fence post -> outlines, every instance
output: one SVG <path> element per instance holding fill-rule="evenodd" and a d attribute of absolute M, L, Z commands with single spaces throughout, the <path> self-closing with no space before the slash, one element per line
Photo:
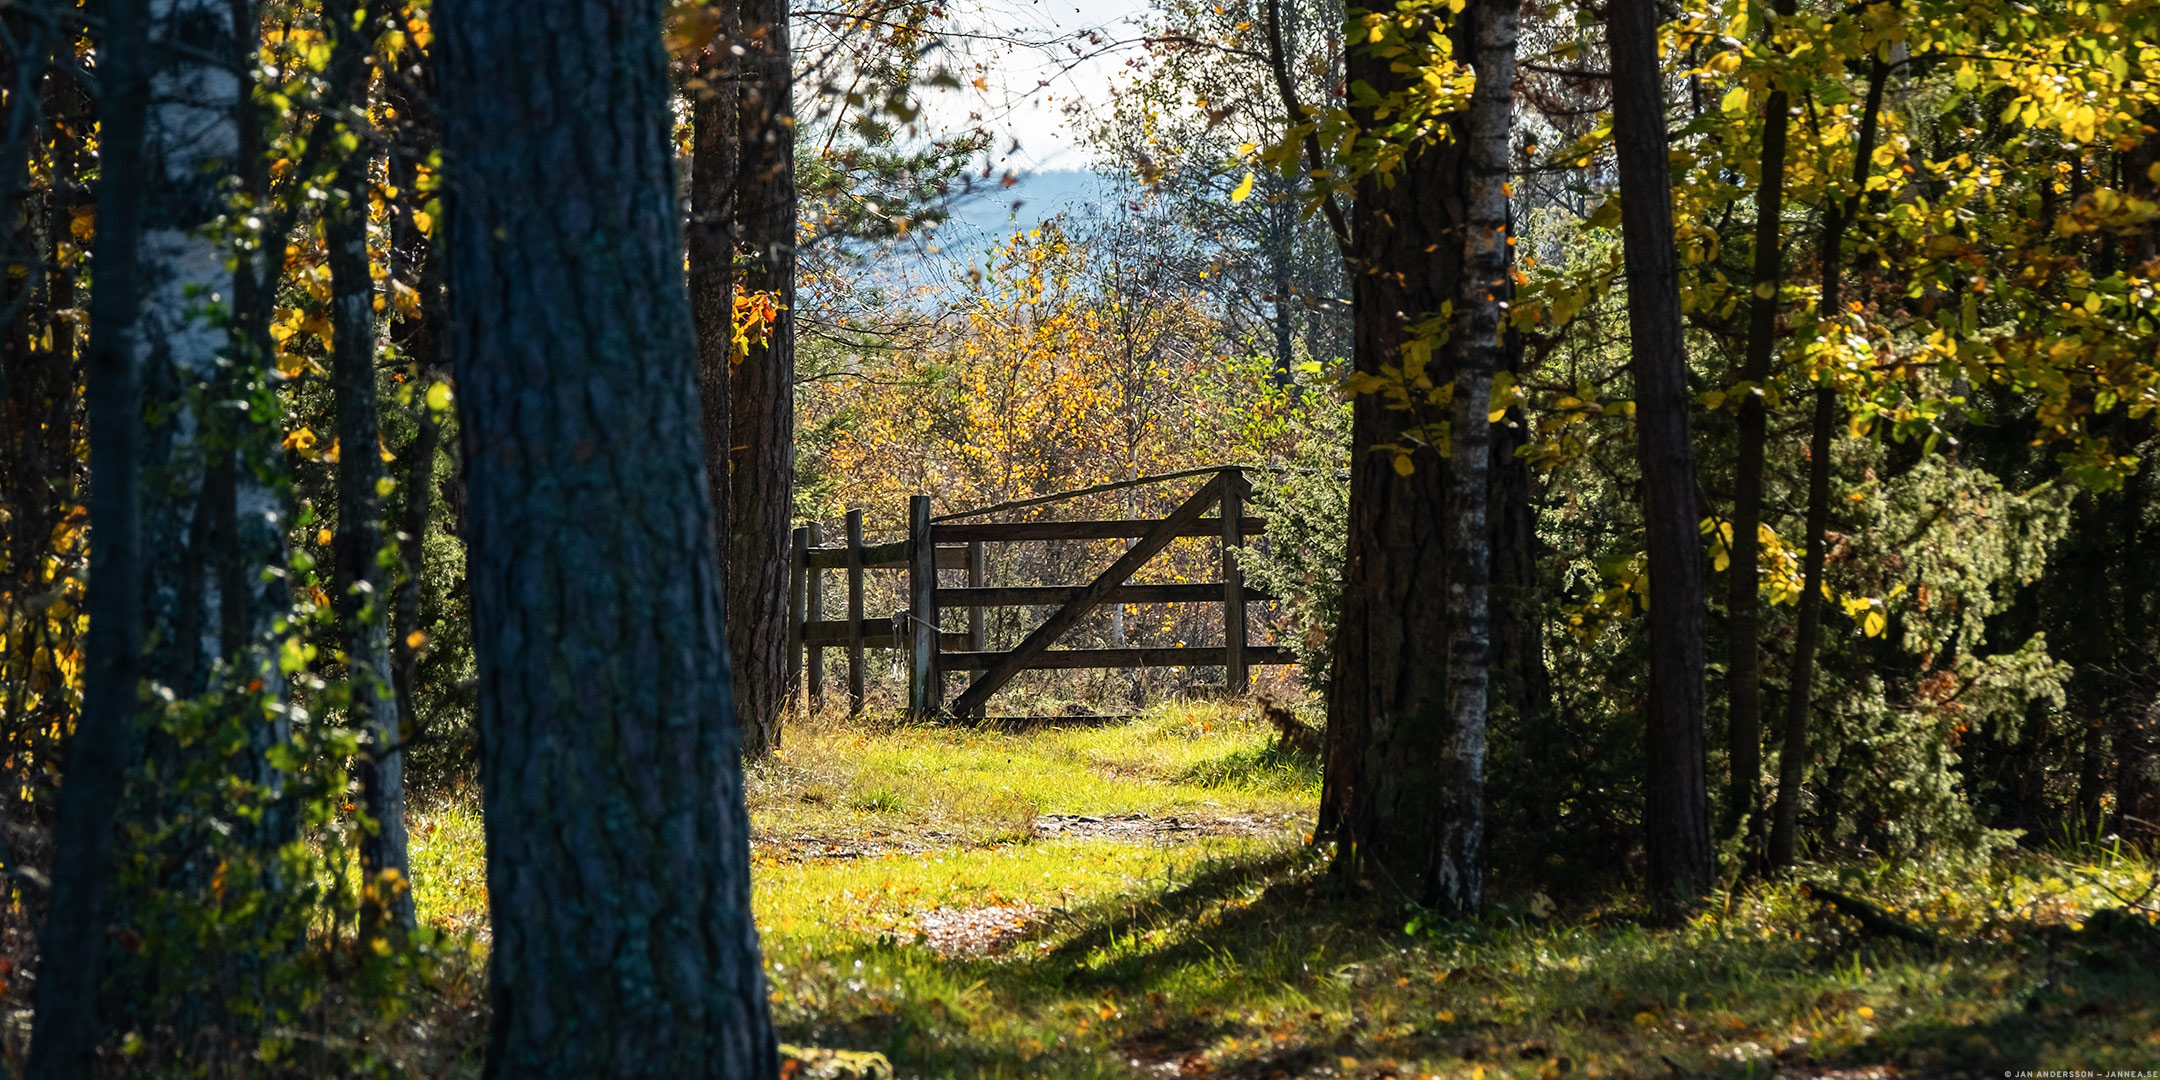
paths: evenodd
<path fill-rule="evenodd" d="M 1227 689 L 1233 696 L 1249 693 L 1251 687 L 1249 670 L 1246 659 L 1247 623 L 1242 577 L 1234 552 L 1243 546 L 1242 523 L 1243 505 L 1246 483 L 1240 469 L 1224 469 L 1219 513 L 1222 521 L 1222 577 L 1224 585 L 1225 657 Z"/>
<path fill-rule="evenodd" d="M 936 548 L 931 525 L 931 498 L 925 494 L 910 497 L 909 538 L 910 646 L 910 714 L 917 719 L 930 719 L 938 713 L 943 703 L 942 672 L 939 665 L 940 639 L 940 622 L 935 593 L 937 582 Z"/>
<path fill-rule="evenodd" d="M 823 706 L 824 646 L 811 644 L 806 646 L 807 664 L 806 682 L 810 708 L 814 711 Z M 806 558 L 806 594 L 805 619 L 809 622 L 820 622 L 824 620 L 823 586 L 824 570 L 808 567 Z M 806 529 L 807 547 L 822 548 L 821 526 L 812 522 Z"/>
<path fill-rule="evenodd" d="M 791 534 L 792 546 L 789 587 L 788 666 L 787 686 L 789 694 L 795 697 L 798 715 L 808 709 L 803 679 L 804 661 L 805 621 L 807 614 L 807 599 L 809 531 L 807 527 L 796 527 Z"/>
<path fill-rule="evenodd" d="M 967 546 L 966 566 L 967 584 L 969 588 L 983 588 L 986 584 L 986 568 L 982 541 L 970 541 Z M 985 651 L 987 647 L 987 632 L 984 607 L 978 604 L 969 606 L 968 617 L 969 648 L 974 651 Z"/>
<path fill-rule="evenodd" d="M 985 553 L 982 541 L 969 541 L 967 548 L 967 585 L 971 588 L 981 588 L 987 584 Z M 980 605 L 970 605 L 968 615 L 969 649 L 978 652 L 988 651 L 986 617 L 986 608 Z M 983 718 L 984 710 L 979 706 L 974 712 L 972 718 L 978 720 Z"/>
<path fill-rule="evenodd" d="M 848 645 L 848 675 L 851 717 L 861 715 L 865 705 L 863 519 L 861 509 L 847 510 L 845 521 L 847 553 L 846 557 Z"/>

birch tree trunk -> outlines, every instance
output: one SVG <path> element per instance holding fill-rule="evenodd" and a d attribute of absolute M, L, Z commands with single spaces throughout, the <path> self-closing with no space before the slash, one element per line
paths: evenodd
<path fill-rule="evenodd" d="M 1478 0 L 1449 28 L 1459 55 L 1472 55 L 1479 82 L 1467 109 L 1449 119 L 1460 138 L 1411 151 L 1390 184 L 1368 178 L 1353 201 L 1350 264 L 1355 306 L 1356 371 L 1378 378 L 1389 365 L 1416 368 L 1421 323 L 1453 302 L 1457 314 L 1447 345 L 1419 376 L 1456 385 L 1446 412 L 1413 391 L 1409 409 L 1390 408 L 1379 393 L 1360 393 L 1353 405 L 1353 468 L 1344 610 L 1329 701 L 1330 717 L 1322 827 L 1338 837 L 1341 868 L 1422 903 L 1461 913 L 1476 910 L 1482 900 L 1483 777 L 1493 656 L 1489 600 L 1493 552 L 1491 380 L 1508 358 L 1501 306 L 1511 296 L 1508 180 L 1517 12 L 1509 2 Z M 1369 81 L 1383 93 L 1403 77 L 1383 59 L 1353 48 L 1349 78 Z M 1448 458 L 1421 445 L 1448 420 Z M 1445 651 L 1438 665 L 1429 652 L 1437 642 Z"/>
<path fill-rule="evenodd" d="M 480 689 L 493 1007 L 486 1076 L 773 1078 L 777 1056 L 749 899 L 748 840 L 697 392 L 697 346 L 683 272 L 682 225 L 672 179 L 670 84 L 661 38 L 662 0 L 551 0 L 536 5 L 444 0 L 437 15 L 444 149 L 452 191 L 449 226 L 450 350 L 455 359 L 469 482 L 470 572 Z"/>
<path fill-rule="evenodd" d="M 1442 784 L 1436 792 L 1439 836 L 1426 903 L 1449 911 L 1475 912 L 1482 903 L 1483 792 L 1492 645 L 1488 603 L 1493 557 L 1489 505 L 1493 423 L 1488 418 L 1493 375 L 1506 364 L 1504 305 L 1512 295 L 1508 191 L 1518 10 L 1515 0 L 1477 0 L 1466 9 L 1476 81 L 1461 133 L 1466 148 L 1464 250 L 1457 314 L 1449 479 L 1447 616 L 1447 725 Z"/>

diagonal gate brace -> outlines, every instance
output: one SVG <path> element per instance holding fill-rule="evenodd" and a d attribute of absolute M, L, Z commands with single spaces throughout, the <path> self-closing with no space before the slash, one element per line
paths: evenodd
<path fill-rule="evenodd" d="M 1219 501 L 1225 481 L 1220 473 L 1145 534 L 1113 564 L 993 666 L 982 673 L 952 704 L 952 713 L 966 717 L 981 709 L 989 698 L 1026 667 L 1143 566 Z"/>

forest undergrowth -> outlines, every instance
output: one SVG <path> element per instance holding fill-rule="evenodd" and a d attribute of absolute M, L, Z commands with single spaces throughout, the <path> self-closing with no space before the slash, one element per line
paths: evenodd
<path fill-rule="evenodd" d="M 795 728 L 785 748 L 749 772 L 755 902 L 777 1026 L 787 1043 L 885 1054 L 901 1077 L 1115 1077 L 1998 1076 L 2015 1069 L 2149 1070 L 2160 1057 L 2160 929 L 2120 911 L 2154 903 L 2160 873 L 2150 861 L 2111 846 L 1803 867 L 1788 881 L 1723 892 L 1684 926 L 1660 927 L 1621 889 L 1536 887 L 1500 866 L 1498 902 L 1476 922 L 1439 921 L 1405 905 L 1381 883 L 1343 881 L 1308 843 L 1317 764 L 1282 751 L 1255 712 L 1235 705 L 1162 705 L 1124 726 L 1008 733 L 823 719 Z M 473 963 L 484 961 L 487 938 L 479 813 L 468 797 L 453 796 L 414 812 L 415 880 L 422 923 L 471 935 Z M 457 1060 L 477 1073 L 479 1046 Z"/>

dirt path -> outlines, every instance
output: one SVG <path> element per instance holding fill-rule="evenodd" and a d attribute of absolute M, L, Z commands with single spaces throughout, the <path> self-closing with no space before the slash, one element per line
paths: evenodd
<path fill-rule="evenodd" d="M 1259 837 L 1298 833 L 1310 825 L 1294 813 L 1152 816 L 1141 813 L 1101 815 L 1040 814 L 1033 823 L 1031 839 L 1094 839 L 1132 843 L 1175 844 L 1208 837 Z M 752 836 L 752 849 L 760 857 L 790 861 L 843 860 L 899 855 L 919 855 L 961 847 L 997 846 L 994 842 L 972 842 L 959 834 L 934 830 L 854 836 Z"/>

